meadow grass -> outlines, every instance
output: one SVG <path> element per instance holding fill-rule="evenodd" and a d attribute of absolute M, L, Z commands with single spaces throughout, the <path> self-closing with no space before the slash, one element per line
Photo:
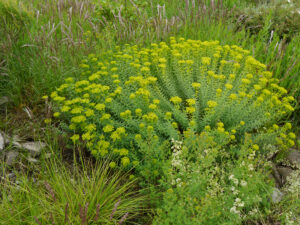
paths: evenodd
<path fill-rule="evenodd" d="M 99 3 L 92 4 L 88 1 L 58 1 L 50 0 L 45 4 L 38 1 L 24 1 L 23 5 L 27 7 L 32 19 L 26 26 L 24 37 L 18 39 L 8 48 L 4 45 L 9 52 L 3 54 L 0 70 L 4 74 L 0 77 L 1 81 L 0 95 L 9 97 L 15 106 L 20 107 L 25 106 L 34 107 L 40 102 L 40 97 L 49 93 L 62 83 L 64 78 L 70 76 L 79 76 L 75 68 L 84 55 L 100 52 L 121 44 L 132 43 L 147 46 L 154 42 L 166 40 L 171 36 L 205 40 L 219 40 L 221 44 L 235 44 L 250 50 L 255 58 L 268 65 L 268 67 L 281 82 L 295 97 L 299 99 L 299 39 L 299 34 L 296 34 L 288 44 L 284 39 L 280 39 L 276 33 L 269 33 L 267 24 L 257 35 L 252 36 L 244 30 L 236 31 L 236 26 L 230 17 L 233 5 L 241 8 L 257 4 L 256 1 L 210 1 L 154 1 L 141 6 L 133 1 L 120 1 L 119 5 L 109 8 L 115 12 L 110 20 L 99 14 Z M 298 115 L 299 109 L 294 113 L 295 121 L 299 119 Z M 122 6 L 118 11 L 118 6 L 126 3 L 128 10 Z"/>

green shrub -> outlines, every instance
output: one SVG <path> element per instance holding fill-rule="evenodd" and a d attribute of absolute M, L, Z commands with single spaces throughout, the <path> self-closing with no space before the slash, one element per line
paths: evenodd
<path fill-rule="evenodd" d="M 285 151 L 294 144 L 295 134 L 291 132 L 291 124 L 287 123 L 281 128 L 275 123 L 295 109 L 291 105 L 294 100 L 293 96 L 287 96 L 287 91 L 278 85 L 278 80 L 272 77 L 272 73 L 265 70 L 266 66 L 250 56 L 248 51 L 236 46 L 220 46 L 217 41 L 200 41 L 171 38 L 170 43 L 151 44 L 151 48 L 140 48 L 127 45 L 122 49 L 107 52 L 98 57 L 92 54 L 82 61 L 80 78 L 67 78 L 65 83 L 50 95 L 56 105 L 54 116 L 63 120 L 62 127 L 73 134 L 71 140 L 75 143 L 83 142 L 96 158 L 110 157 L 114 160 L 109 164 L 113 168 L 134 168 L 142 186 L 147 186 L 150 197 L 150 204 L 157 208 L 156 224 L 215 224 L 224 221 L 237 224 L 252 218 L 243 215 L 254 211 L 258 213 L 269 208 L 268 199 L 272 185 L 265 182 L 267 178 L 258 171 L 268 171 L 260 159 L 260 155 L 268 154 L 270 145 Z M 245 187 L 235 187 L 242 195 L 235 195 L 230 192 L 232 185 L 228 177 L 232 175 L 254 185 Z M 183 140 L 182 150 L 186 153 L 179 154 L 178 148 L 171 143 L 173 139 L 177 142 Z M 234 207 L 236 199 L 241 199 L 244 203 L 241 211 Z M 182 179 L 184 185 L 178 188 L 175 181 Z M 177 168 L 178 161 L 184 161 L 184 168 Z M 217 186 L 223 190 L 211 195 L 211 190 L 217 190 Z M 208 212 L 213 208 L 218 211 L 217 215 Z M 198 202 L 204 199 L 208 202 L 203 206 Z M 215 168 L 219 168 L 220 172 L 215 175 Z M 201 210 L 194 210 L 200 205 Z M 172 189 L 172 195 L 167 194 Z"/>
<path fill-rule="evenodd" d="M 139 50 L 137 46 L 128 46 L 113 53 L 108 53 L 100 60 L 95 55 L 91 55 L 81 63 L 82 72 L 80 79 L 68 78 L 63 85 L 51 94 L 52 99 L 57 102 L 58 110 L 54 115 L 59 117 L 66 121 L 70 129 L 74 134 L 71 139 L 75 142 L 81 137 L 95 157 L 100 158 L 112 154 L 116 159 L 120 157 L 122 166 L 135 165 L 146 156 L 142 145 L 151 143 L 152 147 L 161 145 L 172 138 L 178 140 L 183 131 L 191 129 L 198 133 L 202 132 L 207 125 L 214 129 L 220 121 L 224 124 L 224 131 L 227 136 L 234 135 L 237 142 L 242 141 L 246 132 L 257 132 L 264 127 L 268 130 L 278 119 L 294 110 L 290 103 L 295 100 L 291 96 L 285 97 L 287 91 L 276 84 L 279 80 L 272 78 L 272 73 L 265 71 L 265 66 L 249 56 L 249 52 L 236 46 L 221 46 L 216 42 L 205 42 L 180 39 L 178 43 L 172 38 L 169 46 L 163 42 L 158 45 L 153 43 L 152 48 Z M 282 146 L 293 145 L 294 141 L 286 137 L 283 142 L 279 141 Z M 165 157 L 169 154 L 168 149 L 162 156 L 157 147 L 157 154 L 150 157 Z M 278 133 L 278 131 L 270 129 L 270 132 Z M 236 130 L 236 134 L 232 134 L 231 130 Z"/>
<path fill-rule="evenodd" d="M 272 186 L 267 179 L 268 164 L 262 161 L 260 154 L 268 153 L 269 145 L 285 150 L 294 144 L 295 134 L 291 132 L 291 123 L 280 127 L 275 123 L 283 116 L 294 110 L 290 103 L 294 101 L 294 97 L 286 96 L 287 91 L 277 84 L 278 80 L 272 77 L 272 73 L 265 70 L 266 66 L 249 56 L 249 52 L 237 46 L 220 46 L 217 41 L 206 42 L 171 38 L 170 43 L 152 44 L 151 48 L 141 48 L 127 45 L 122 49 L 118 48 L 113 52 L 108 52 L 98 57 L 90 54 L 80 65 L 82 70 L 80 79 L 69 78 L 50 96 L 56 103 L 57 110 L 53 115 L 65 121 L 64 127 L 75 134 L 71 138 L 73 142 L 84 141 L 91 152 L 96 158 L 111 157 L 116 160 L 109 165 L 113 167 L 134 167 L 141 180 L 141 185 L 149 187 L 151 204 L 156 208 L 157 215 L 153 224 L 218 224 L 222 222 L 237 224 L 259 217 L 260 213 L 270 210 L 269 198 Z"/>

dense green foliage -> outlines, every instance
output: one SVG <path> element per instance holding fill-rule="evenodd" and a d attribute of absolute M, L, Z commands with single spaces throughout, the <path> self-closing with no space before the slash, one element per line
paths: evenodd
<path fill-rule="evenodd" d="M 0 121 L 1 130 L 11 134 L 21 129 L 28 140 L 48 137 L 48 146 L 58 152 L 71 150 L 84 149 L 93 160 L 104 159 L 105 163 L 80 170 L 72 165 L 70 170 L 55 157 L 50 164 L 45 160 L 37 167 L 39 182 L 31 181 L 32 173 L 17 173 L 17 184 L 7 178 L 0 180 L 3 196 L 0 200 L 0 223 L 17 224 L 22 220 L 26 223 L 45 223 L 65 224 L 66 210 L 70 224 L 83 224 L 87 218 L 91 224 L 121 224 L 122 216 L 126 223 L 149 224 L 299 224 L 299 184 L 296 173 L 288 181 L 281 203 L 273 204 L 270 198 L 275 186 L 269 176 L 273 162 L 282 162 L 290 147 L 295 145 L 299 121 L 300 75 L 300 34 L 296 1 L 266 0 L 203 0 L 199 1 L 187 0 L 117 0 L 109 1 L 39 0 L 21 1 L 0 0 L 0 97 L 7 96 L 11 103 L 7 105 L 4 124 Z M 54 147 L 53 130 L 59 133 L 59 145 Z M 102 217 L 96 223 L 97 203 Z M 132 191 L 134 177 L 140 184 Z M 147 203 L 139 196 L 138 192 L 147 195 Z M 3 164 L 3 171 L 13 169 Z M 15 148 L 11 143 L 4 151 Z M 43 120 L 46 124 L 46 128 L 39 127 Z M 124 173 L 128 183 L 121 178 Z M 23 164 L 19 162 L 17 167 L 23 168 Z M 142 206 L 152 211 L 141 210 Z"/>

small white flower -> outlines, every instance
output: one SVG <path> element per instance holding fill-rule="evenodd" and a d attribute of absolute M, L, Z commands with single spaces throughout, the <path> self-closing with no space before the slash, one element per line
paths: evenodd
<path fill-rule="evenodd" d="M 240 192 L 237 190 L 232 193 L 235 195 L 236 195 Z"/>
<path fill-rule="evenodd" d="M 237 185 L 238 185 L 239 182 L 238 179 L 233 179 L 234 184 Z"/>
<path fill-rule="evenodd" d="M 249 164 L 248 167 L 249 170 L 252 171 L 254 170 L 254 168 L 252 164 Z"/>
<path fill-rule="evenodd" d="M 233 206 L 230 210 L 231 213 L 239 214 L 241 212 L 235 208 L 237 207 L 235 206 Z"/>
<path fill-rule="evenodd" d="M 243 180 L 241 182 L 241 186 L 246 186 L 247 184 L 247 182 Z"/>
<path fill-rule="evenodd" d="M 241 199 L 240 198 L 236 198 L 235 201 L 237 203 L 241 202 Z"/>
<path fill-rule="evenodd" d="M 250 215 L 253 216 L 257 214 L 258 212 L 258 210 L 256 208 L 252 210 L 249 212 Z"/>
<path fill-rule="evenodd" d="M 230 180 L 234 179 L 234 175 L 230 175 L 229 177 L 229 181 Z"/>
<path fill-rule="evenodd" d="M 239 207 L 243 207 L 244 206 L 244 202 L 240 202 L 238 205 Z"/>

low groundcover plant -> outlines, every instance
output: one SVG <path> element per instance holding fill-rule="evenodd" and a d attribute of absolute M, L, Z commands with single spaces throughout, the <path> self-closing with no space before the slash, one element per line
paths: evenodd
<path fill-rule="evenodd" d="M 166 194 L 163 200 L 164 204 L 158 211 L 158 224 L 189 224 L 173 217 L 174 221 L 170 220 L 172 213 L 182 212 L 193 225 L 192 218 L 196 219 L 196 223 L 201 224 L 198 215 L 202 215 L 211 203 L 220 210 L 217 216 L 206 214 L 205 224 L 213 224 L 223 221 L 233 221 L 237 223 L 246 218 L 242 212 L 251 212 L 260 208 L 267 201 L 268 185 L 263 182 L 266 177 L 257 171 L 265 170 L 266 164 L 261 162 L 260 155 L 267 152 L 268 144 L 275 145 L 284 153 L 289 147 L 294 145 L 295 134 L 291 132 L 291 124 L 277 125 L 278 120 L 294 110 L 292 106 L 294 98 L 287 95 L 287 91 L 278 85 L 278 80 L 272 77 L 272 73 L 266 70 L 266 66 L 249 55 L 249 51 L 236 46 L 221 46 L 218 41 L 178 40 L 172 37 L 169 43 L 152 44 L 150 48 L 142 48 L 126 45 L 122 48 L 118 47 L 113 51 L 106 52 L 99 56 L 92 54 L 82 61 L 80 78 L 71 77 L 50 96 L 56 103 L 56 111 L 53 117 L 59 117 L 68 126 L 62 126 L 73 133 L 71 139 L 75 144 L 80 140 L 84 141 L 94 157 L 99 158 L 109 157 L 113 159 L 109 165 L 113 168 L 135 168 L 136 174 L 149 184 L 157 184 Z M 242 184 L 253 183 L 251 188 Z M 212 194 L 208 191 L 218 187 Z M 205 201 L 211 202 L 204 208 Z M 174 198 L 177 193 L 180 199 Z M 176 201 L 180 203 L 174 208 Z M 237 193 L 243 193 L 239 198 Z"/>

